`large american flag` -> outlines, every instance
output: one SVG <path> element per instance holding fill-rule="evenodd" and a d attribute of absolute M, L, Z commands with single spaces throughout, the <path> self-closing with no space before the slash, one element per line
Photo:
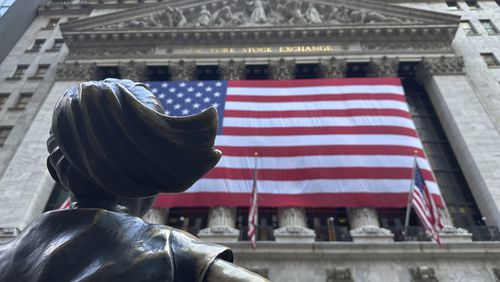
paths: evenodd
<path fill-rule="evenodd" d="M 355 207 L 360 206 L 383 207 L 405 207 L 411 179 L 414 150 L 418 151 L 418 160 L 422 168 L 422 174 L 437 205 L 443 207 L 443 202 L 427 161 L 408 109 L 399 78 L 356 78 L 352 79 L 338 79 L 215 81 L 157 81 L 146 83 L 161 101 L 168 115 L 177 116 L 193 115 L 211 106 L 216 107 L 219 113 L 219 127 L 215 145 L 224 153 L 219 164 L 185 193 L 160 195 L 155 206 L 248 206 L 252 185 L 254 152 L 259 153 L 259 206 Z"/>
<path fill-rule="evenodd" d="M 417 162 L 415 162 L 415 169 L 414 173 L 415 175 L 412 189 L 411 200 L 412 206 L 414 207 L 415 211 L 422 223 L 425 228 L 431 233 L 432 237 L 437 243 L 441 244 L 439 232 L 443 227 L 441 218 L 440 213 L 434 201 L 423 177 L 422 172 L 419 167 Z"/>

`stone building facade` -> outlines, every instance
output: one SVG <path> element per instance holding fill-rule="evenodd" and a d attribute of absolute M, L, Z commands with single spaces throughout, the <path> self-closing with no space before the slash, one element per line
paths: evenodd
<path fill-rule="evenodd" d="M 442 235 L 445 246 L 439 249 L 418 230 L 413 235 L 399 232 L 402 210 L 359 208 L 319 210 L 289 207 L 262 211 L 258 248 L 252 252 L 244 235 L 245 210 L 239 208 L 218 206 L 202 209 L 154 209 L 145 218 L 151 222 L 171 224 L 188 230 L 207 240 L 224 243 L 234 249 L 237 262 L 276 281 L 497 281 L 500 277 L 500 245 L 497 241 L 500 222 L 500 37 L 500 1 L 310 0 L 306 1 L 180 0 L 161 1 L 133 0 L 59 0 L 39 7 L 38 15 L 0 66 L 0 175 L 0 241 L 15 237 L 31 220 L 46 209 L 49 202 L 56 201 L 58 189 L 44 168 L 47 155 L 45 147 L 53 106 L 65 89 L 83 80 L 119 77 L 138 80 L 241 79 L 293 79 L 323 77 L 374 77 L 397 76 L 402 77 L 413 117 L 448 207 L 443 213 L 446 226 Z"/>

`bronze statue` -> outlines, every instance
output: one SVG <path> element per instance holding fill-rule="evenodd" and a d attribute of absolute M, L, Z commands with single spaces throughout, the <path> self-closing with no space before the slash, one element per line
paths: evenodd
<path fill-rule="evenodd" d="M 157 194 L 161 192 L 173 193 L 185 191 L 214 166 L 220 158 L 221 152 L 213 148 L 217 125 L 216 109 L 211 108 L 195 116 L 177 118 L 166 116 L 162 107 L 155 96 L 143 84 L 125 80 L 108 79 L 82 83 L 77 87 L 67 90 L 55 107 L 50 135 L 47 144 L 49 155 L 47 165 L 52 177 L 71 193 L 77 205 L 74 209 L 47 212 L 38 217 L 16 238 L 5 245 L 0 246 L 0 281 L 35 281 L 39 282 L 96 281 L 263 281 L 267 280 L 232 263 L 232 252 L 227 247 L 205 243 L 185 232 L 166 226 L 147 223 L 140 218 L 151 206 Z"/>

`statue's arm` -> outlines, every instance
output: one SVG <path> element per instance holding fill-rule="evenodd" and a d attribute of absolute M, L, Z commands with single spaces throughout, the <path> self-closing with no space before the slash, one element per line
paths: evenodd
<path fill-rule="evenodd" d="M 269 280 L 258 275 L 243 268 L 239 267 L 234 264 L 221 259 L 216 259 L 213 263 L 208 270 L 204 280 L 204 282 L 210 282 L 219 281 L 224 282 L 228 281 L 235 282 L 269 282 Z"/>

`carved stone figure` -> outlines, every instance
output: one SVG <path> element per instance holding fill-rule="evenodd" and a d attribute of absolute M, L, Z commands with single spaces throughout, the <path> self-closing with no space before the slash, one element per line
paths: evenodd
<path fill-rule="evenodd" d="M 225 5 L 220 9 L 215 12 L 213 16 L 213 24 L 217 26 L 230 26 L 239 25 L 243 23 L 243 21 L 236 15 L 232 12 L 234 5 Z"/>
<path fill-rule="evenodd" d="M 340 7 L 333 9 L 329 16 L 328 20 L 331 22 L 336 23 L 350 23 L 351 21 L 348 14 L 348 9 L 343 5 L 340 6 Z"/>
<path fill-rule="evenodd" d="M 260 0 L 255 0 L 251 1 L 247 1 L 247 5 L 252 7 L 252 11 L 249 18 L 251 24 L 252 23 L 266 23 L 269 21 L 268 20 L 264 6 L 264 3 Z"/>
<path fill-rule="evenodd" d="M 173 18 L 174 26 L 177 27 L 184 27 L 187 23 L 188 22 L 186 18 L 181 10 L 177 8 L 176 7 L 173 11 Z"/>
<path fill-rule="evenodd" d="M 319 24 L 322 23 L 322 19 L 320 14 L 316 8 L 315 9 L 314 4 L 310 3 L 309 3 L 308 7 L 305 13 L 305 16 L 309 23 L 315 24 Z"/>
<path fill-rule="evenodd" d="M 208 26 L 211 24 L 212 20 L 212 16 L 211 12 L 207 9 L 206 5 L 202 5 L 201 8 L 201 10 L 197 20 L 196 26 Z"/>
<path fill-rule="evenodd" d="M 267 280 L 232 264 L 232 252 L 225 247 L 206 243 L 182 231 L 162 225 L 149 224 L 139 217 L 146 213 L 160 191 L 172 193 L 185 191 L 216 164 L 221 156 L 221 152 L 213 148 L 217 126 L 217 114 L 215 108 L 211 108 L 197 115 L 183 118 L 174 118 L 167 116 L 157 98 L 142 84 L 127 80 L 107 79 L 103 81 L 90 81 L 68 89 L 55 107 L 47 146 L 49 153 L 47 166 L 52 177 L 65 189 L 70 191 L 75 202 L 75 208 L 44 213 L 36 219 L 12 241 L 0 247 L 0 281 L 36 281 L 40 282 L 99 281 L 263 281 Z"/>
<path fill-rule="evenodd" d="M 294 0 L 290 1 L 288 1 L 281 7 L 277 10 L 280 10 L 284 19 L 285 23 L 290 24 L 306 24 L 307 22 L 306 18 L 304 16 L 301 11 L 301 2 Z"/>

